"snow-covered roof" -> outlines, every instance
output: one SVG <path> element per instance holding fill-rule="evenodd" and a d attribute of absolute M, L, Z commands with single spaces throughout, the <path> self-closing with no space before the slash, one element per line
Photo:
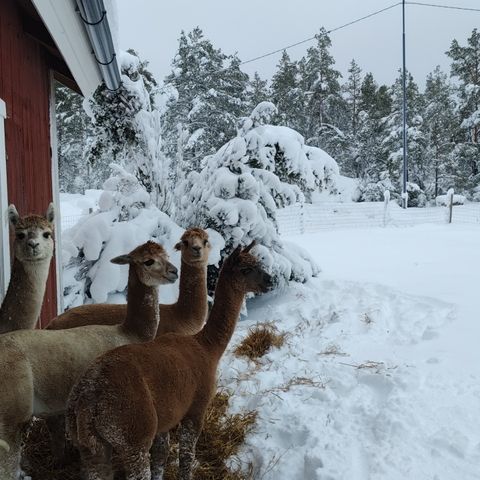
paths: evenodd
<path fill-rule="evenodd" d="M 97 51 L 99 44 L 92 40 L 80 15 L 75 0 L 32 0 L 32 2 L 53 39 L 71 72 L 77 84 L 84 96 L 90 96 L 96 89 L 103 79 L 107 80 L 101 66 L 92 51 Z M 97 0 L 99 9 L 106 12 L 105 24 L 107 32 L 100 41 L 103 48 L 107 42 L 113 45 L 108 20 L 110 12 L 112 19 L 116 18 L 113 12 L 113 2 L 108 2 L 106 7 L 101 0 Z M 116 60 L 111 68 L 118 70 Z"/>

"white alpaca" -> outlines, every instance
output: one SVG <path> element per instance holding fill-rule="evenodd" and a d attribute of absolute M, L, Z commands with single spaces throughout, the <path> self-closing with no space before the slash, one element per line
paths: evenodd
<path fill-rule="evenodd" d="M 4 300 L 0 309 L 0 333 L 4 333 L 17 330 L 34 328 L 38 320 L 43 302 L 50 264 L 54 249 L 53 229 L 54 211 L 52 202 L 48 207 L 45 217 L 37 215 L 31 215 L 20 217 L 14 205 L 9 206 L 8 213 L 10 222 L 14 229 L 15 237 L 13 246 L 14 258 L 9 286 Z"/>

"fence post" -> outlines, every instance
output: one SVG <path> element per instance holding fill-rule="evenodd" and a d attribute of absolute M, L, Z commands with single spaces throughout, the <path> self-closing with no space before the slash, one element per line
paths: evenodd
<path fill-rule="evenodd" d="M 450 188 L 447 193 L 447 208 L 449 209 L 448 216 L 448 223 L 450 224 L 452 223 L 453 211 L 453 205 L 454 189 L 452 188 Z"/>
<path fill-rule="evenodd" d="M 383 225 L 384 227 L 387 225 L 388 209 L 390 198 L 390 194 L 389 190 L 385 190 L 384 195 L 384 208 Z"/>
<path fill-rule="evenodd" d="M 302 202 L 300 208 L 300 230 L 301 234 L 304 234 L 305 232 L 305 227 L 304 208 L 304 202 Z"/>

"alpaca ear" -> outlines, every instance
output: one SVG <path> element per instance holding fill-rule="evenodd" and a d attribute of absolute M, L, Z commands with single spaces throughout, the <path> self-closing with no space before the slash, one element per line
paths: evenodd
<path fill-rule="evenodd" d="M 181 250 L 182 243 L 181 242 L 177 242 L 179 243 L 175 244 L 174 249 L 179 251 L 180 250 Z"/>
<path fill-rule="evenodd" d="M 127 255 L 121 255 L 111 259 L 110 262 L 116 264 L 121 265 L 130 264 L 132 259 L 130 255 L 126 254 Z"/>
<path fill-rule="evenodd" d="M 53 202 L 52 201 L 49 205 L 45 215 L 46 220 L 50 223 L 53 223 L 55 215 L 55 210 Z"/>
<path fill-rule="evenodd" d="M 242 251 L 245 252 L 250 252 L 251 249 L 257 244 L 256 240 L 254 240 Z"/>
<path fill-rule="evenodd" d="M 12 203 L 8 208 L 8 217 L 10 222 L 13 226 L 17 225 L 20 219 L 20 217 L 14 205 Z"/>

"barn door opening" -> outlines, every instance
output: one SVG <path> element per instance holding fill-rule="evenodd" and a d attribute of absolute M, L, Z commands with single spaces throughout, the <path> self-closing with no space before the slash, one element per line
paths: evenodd
<path fill-rule="evenodd" d="M 8 204 L 7 177 L 6 160 L 5 134 L 4 123 L 6 116 L 6 106 L 4 101 L 0 98 L 0 303 L 4 299 L 10 276 L 10 266 L 9 239 Z"/>

